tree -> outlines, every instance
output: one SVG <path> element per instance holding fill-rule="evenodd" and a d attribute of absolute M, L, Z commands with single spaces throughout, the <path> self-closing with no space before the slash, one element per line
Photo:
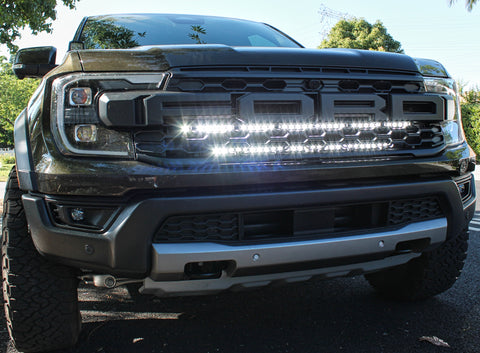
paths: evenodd
<path fill-rule="evenodd" d="M 475 104 L 480 105 L 480 86 L 478 85 L 468 88 L 467 86 L 467 82 L 466 82 L 462 80 L 456 80 L 457 87 L 457 91 L 460 96 L 462 106 L 463 105 L 473 105 Z"/>
<path fill-rule="evenodd" d="M 20 30 L 29 27 L 34 35 L 44 31 L 48 32 L 52 32 L 51 21 L 56 19 L 56 13 L 55 8 L 57 4 L 57 0 L 2 0 L 0 3 L 0 44 L 5 44 L 12 52 L 18 48 L 12 43 L 20 37 Z M 61 0 L 63 4 L 73 10 L 78 0 Z"/>
<path fill-rule="evenodd" d="M 19 114 L 27 105 L 29 99 L 38 85 L 39 80 L 31 79 L 18 80 L 14 75 L 12 69 L 11 64 L 7 62 L 5 57 L 0 57 L 0 90 L 2 93 L 0 96 L 0 148 L 13 147 L 13 128 L 15 119 Z"/>
<path fill-rule="evenodd" d="M 472 11 L 474 5 L 476 5 L 477 1 L 478 0 L 466 0 L 465 3 L 467 5 L 465 5 L 468 11 Z M 449 0 L 450 6 L 451 6 L 458 0 Z"/>
<path fill-rule="evenodd" d="M 190 39 L 194 40 L 197 44 L 206 44 L 206 42 L 201 39 L 200 35 L 206 35 L 206 29 L 199 25 L 191 25 L 192 33 L 188 35 Z"/>
<path fill-rule="evenodd" d="M 117 24 L 112 20 L 108 19 L 90 19 L 85 26 L 82 35 L 81 41 L 83 42 L 86 49 L 126 49 L 139 46 L 137 39 L 145 36 L 147 32 L 137 33 L 123 25 Z"/>
<path fill-rule="evenodd" d="M 326 39 L 324 39 L 318 48 L 347 48 L 373 50 L 390 52 L 403 53 L 400 42 L 396 41 L 387 31 L 382 22 L 378 21 L 373 25 L 363 19 L 353 18 L 351 19 L 342 19 L 336 23 L 334 27 L 330 31 Z"/>

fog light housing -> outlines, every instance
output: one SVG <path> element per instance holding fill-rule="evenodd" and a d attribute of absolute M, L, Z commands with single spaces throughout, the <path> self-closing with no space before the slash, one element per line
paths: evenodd
<path fill-rule="evenodd" d="M 474 188 L 472 184 L 472 177 L 470 174 L 469 176 L 456 179 L 455 181 L 457 185 L 458 190 L 462 200 L 462 202 L 464 205 L 470 201 L 475 195 Z"/>
<path fill-rule="evenodd" d="M 55 225 L 65 227 L 71 227 L 84 229 L 88 229 L 94 231 L 103 231 L 110 225 L 118 212 L 119 208 L 115 206 L 98 206 L 94 207 L 79 205 L 62 205 L 51 202 L 49 205 L 50 215 Z"/>

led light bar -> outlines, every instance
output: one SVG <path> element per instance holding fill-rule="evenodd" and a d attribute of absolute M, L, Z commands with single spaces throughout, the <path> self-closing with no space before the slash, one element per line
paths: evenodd
<path fill-rule="evenodd" d="M 232 124 L 226 124 L 218 123 L 216 124 L 210 124 L 188 125 L 182 125 L 181 128 L 182 133 L 186 134 L 193 133 L 206 133 L 219 134 L 231 132 L 235 130 L 235 126 Z"/>
<path fill-rule="evenodd" d="M 391 122 L 389 121 L 383 123 L 383 126 L 395 129 L 404 129 L 412 125 L 410 121 L 395 121 Z"/>
<path fill-rule="evenodd" d="M 287 154 L 292 154 L 299 153 L 306 154 L 326 152 L 340 152 L 375 151 L 387 150 L 392 147 L 391 142 L 368 142 L 364 143 L 360 142 L 354 143 L 346 143 L 299 145 L 277 145 L 245 146 L 216 146 L 212 148 L 212 155 L 216 157 L 222 157 L 244 155 Z"/>
<path fill-rule="evenodd" d="M 411 125 L 411 121 L 384 121 L 382 122 L 377 121 L 373 122 L 353 122 L 349 123 L 341 122 L 310 123 L 302 122 L 289 122 L 273 123 L 269 122 L 261 123 L 244 123 L 240 124 L 220 123 L 211 123 L 185 124 L 180 127 L 181 132 L 186 135 L 198 133 L 207 134 L 224 134 L 239 131 L 250 133 L 266 133 L 278 130 L 291 132 L 322 131 L 336 131 L 348 128 L 360 130 L 371 130 L 383 127 L 394 129 L 404 129 Z"/>

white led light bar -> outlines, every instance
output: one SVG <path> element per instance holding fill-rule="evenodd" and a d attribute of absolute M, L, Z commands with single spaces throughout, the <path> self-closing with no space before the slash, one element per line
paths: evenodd
<path fill-rule="evenodd" d="M 262 123 L 246 123 L 237 125 L 226 123 L 213 123 L 185 124 L 180 127 L 181 132 L 186 135 L 195 133 L 210 134 L 224 134 L 239 131 L 250 133 L 266 133 L 278 130 L 291 132 L 322 131 L 336 131 L 348 128 L 360 130 L 371 130 L 383 127 L 394 129 L 404 129 L 411 125 L 411 121 L 384 121 L 382 122 L 377 121 L 373 122 L 354 122 L 350 123 L 338 122 L 314 123 L 298 122 L 292 122 L 272 123 L 268 122 Z"/>
<path fill-rule="evenodd" d="M 234 131 L 235 128 L 234 125 L 228 124 L 204 124 L 206 125 L 202 125 L 190 126 L 182 127 L 182 131 L 188 133 L 192 132 L 203 133 L 222 134 Z"/>
<path fill-rule="evenodd" d="M 216 146 L 212 148 L 212 155 L 216 157 L 222 157 L 244 155 L 286 154 L 293 154 L 297 153 L 306 154 L 326 152 L 340 152 L 375 151 L 387 150 L 393 146 L 390 142 L 368 142 L 364 143 L 360 142 L 355 143 L 343 143 L 307 145 L 281 145 L 241 146 Z"/>
<path fill-rule="evenodd" d="M 411 126 L 411 122 L 407 121 L 394 121 L 392 122 L 388 121 L 390 122 L 385 122 L 384 121 L 383 126 L 395 129 L 404 129 L 410 126 Z"/>

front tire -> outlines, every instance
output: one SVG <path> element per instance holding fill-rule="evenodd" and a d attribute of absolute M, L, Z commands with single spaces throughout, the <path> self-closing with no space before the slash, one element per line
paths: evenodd
<path fill-rule="evenodd" d="M 451 287 L 461 273 L 467 255 L 468 241 L 469 235 L 467 229 L 455 238 L 447 240 L 445 243 L 432 251 L 424 252 L 420 257 L 413 259 L 407 263 L 396 267 L 369 274 L 365 276 L 368 281 L 382 296 L 393 299 L 406 300 L 413 301 L 426 299 L 443 292 Z"/>
<path fill-rule="evenodd" d="M 78 280 L 73 269 L 49 261 L 39 254 L 35 248 L 29 233 L 28 226 L 21 198 L 23 193 L 19 188 L 15 167 L 10 173 L 6 187 L 2 226 L 2 263 L 3 289 L 5 313 L 9 334 L 16 348 L 22 352 L 38 352 L 56 350 L 73 346 L 76 342 L 80 331 L 81 319 L 78 307 L 78 297 L 77 292 Z"/>

